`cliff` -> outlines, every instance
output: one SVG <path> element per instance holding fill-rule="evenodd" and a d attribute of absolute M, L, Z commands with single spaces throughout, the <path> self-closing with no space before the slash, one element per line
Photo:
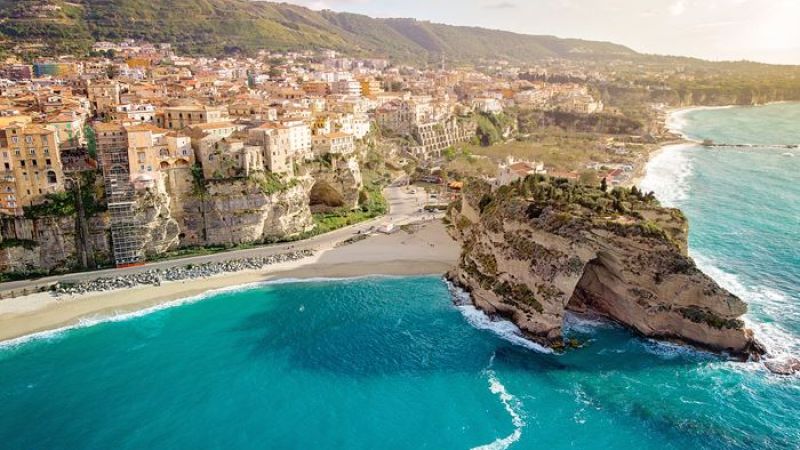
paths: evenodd
<path fill-rule="evenodd" d="M 471 292 L 475 305 L 489 314 L 496 314 L 512 319 L 529 339 L 556 348 L 563 347 L 562 329 L 565 311 L 591 311 L 602 314 L 645 336 L 684 343 L 740 357 L 764 353 L 740 318 L 748 310 L 745 303 L 720 287 L 697 268 L 687 253 L 687 221 L 678 210 L 662 208 L 652 196 L 621 189 L 610 192 L 557 179 L 535 176 L 495 190 L 484 181 L 468 182 L 461 201 L 451 206 L 449 213 L 452 234 L 461 242 L 463 250 L 459 266 L 448 275 L 452 280 Z"/>
<path fill-rule="evenodd" d="M 169 174 L 172 179 L 168 180 L 169 194 L 172 201 L 181 205 L 176 214 L 179 220 L 181 246 L 214 245 L 235 245 L 245 243 L 259 243 L 298 234 L 313 228 L 314 224 L 309 205 L 309 192 L 313 181 L 307 177 L 296 179 L 286 184 L 272 184 L 259 175 L 248 178 L 217 180 L 201 182 L 193 181 L 190 173 L 175 173 Z"/>
<path fill-rule="evenodd" d="M 1 219 L 0 225 L 0 273 L 10 273 L 35 275 L 75 269 L 79 263 L 76 221 L 75 216 L 63 216 L 61 217 L 43 217 L 34 219 L 10 217 Z M 88 247 L 92 249 L 93 255 L 98 261 L 108 261 L 110 253 L 107 215 L 99 215 L 88 220 L 90 243 Z"/>

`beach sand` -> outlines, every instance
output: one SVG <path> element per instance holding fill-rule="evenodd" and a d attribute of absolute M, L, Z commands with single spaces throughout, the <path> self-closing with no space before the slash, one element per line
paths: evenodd
<path fill-rule="evenodd" d="M 371 275 L 396 275 L 401 276 L 443 274 L 456 264 L 460 251 L 458 244 L 449 237 L 442 222 L 436 221 L 413 226 L 391 235 L 375 235 L 351 245 L 321 249 L 315 256 L 301 260 L 274 265 L 260 271 L 246 271 L 215 276 L 209 278 L 165 283 L 160 286 L 144 286 L 130 289 L 93 293 L 71 297 L 55 297 L 48 293 L 41 293 L 0 301 L 0 341 L 6 341 L 46 331 L 70 327 L 85 321 L 95 321 L 151 308 L 179 300 L 197 296 L 215 290 L 249 284 L 284 279 L 347 278 Z"/>

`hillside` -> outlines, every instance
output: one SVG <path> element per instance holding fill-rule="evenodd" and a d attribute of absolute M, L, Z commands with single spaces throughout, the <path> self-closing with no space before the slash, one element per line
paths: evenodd
<path fill-rule="evenodd" d="M 42 53 L 85 52 L 94 41 L 133 38 L 156 42 L 169 42 L 185 53 L 215 55 L 238 50 L 248 52 L 263 48 L 281 50 L 325 47 L 357 54 L 387 56 L 409 61 L 437 61 L 443 53 L 451 60 L 472 60 L 503 57 L 513 60 L 530 62 L 550 57 L 585 58 L 634 57 L 636 53 L 625 47 L 608 43 L 519 34 L 473 27 L 458 27 L 407 19 L 376 19 L 361 15 L 328 11 L 315 11 L 295 5 L 239 0 L 175 0 L 156 2 L 143 0 L 0 0 L 0 36 L 3 48 L 9 50 L 19 45 Z"/>

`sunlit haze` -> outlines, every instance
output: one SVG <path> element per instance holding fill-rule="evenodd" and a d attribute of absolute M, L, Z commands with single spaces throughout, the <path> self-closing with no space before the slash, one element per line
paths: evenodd
<path fill-rule="evenodd" d="M 530 34 L 541 34 L 616 42 L 641 52 L 699 57 L 714 60 L 748 60 L 784 64 L 800 64 L 800 28 L 796 25 L 800 16 L 800 1 L 794 0 L 604 0 L 466 0 L 458 2 L 439 0 L 294 0 L 290 2 L 314 8 L 360 13 L 380 17 L 409 17 L 448 24 L 481 26 Z"/>

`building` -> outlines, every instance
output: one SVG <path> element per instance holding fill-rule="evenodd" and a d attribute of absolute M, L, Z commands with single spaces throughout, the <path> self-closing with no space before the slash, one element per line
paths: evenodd
<path fill-rule="evenodd" d="M 410 152 L 420 159 L 426 159 L 441 158 L 444 150 L 457 144 L 468 141 L 475 136 L 475 125 L 471 122 L 461 122 L 456 118 L 452 118 L 448 120 L 433 122 L 417 125 L 414 129 L 412 133 L 419 145 L 410 147 Z"/>
<path fill-rule="evenodd" d="M 65 78 L 77 76 L 80 72 L 80 68 L 77 64 L 73 63 L 49 62 L 38 62 L 33 65 L 34 74 L 37 78 L 47 76 L 62 78 Z"/>
<path fill-rule="evenodd" d="M 332 133 L 318 135 L 313 137 L 313 149 L 315 156 L 319 157 L 324 155 L 349 156 L 355 152 L 355 146 L 354 135 L 341 132 L 330 132 Z"/>
<path fill-rule="evenodd" d="M 18 122 L 10 122 L 0 128 L 0 153 L 2 157 L 2 191 L 0 199 L 2 213 L 20 215 L 24 212 L 23 207 L 39 204 L 46 200 L 46 195 L 64 191 L 64 178 L 56 132 L 39 124 L 33 124 L 24 119 Z"/>
<path fill-rule="evenodd" d="M 33 66 L 24 64 L 10 64 L 3 67 L 0 71 L 0 77 L 10 80 L 15 81 L 19 81 L 28 80 L 32 79 L 34 75 Z"/>
<path fill-rule="evenodd" d="M 181 130 L 195 125 L 216 123 L 228 121 L 229 119 L 228 111 L 226 107 L 216 107 L 200 105 L 190 105 L 188 106 L 173 106 L 164 108 L 163 116 L 157 120 L 157 125 L 163 128 L 175 130 Z M 160 119 L 164 123 L 158 123 Z"/>
<path fill-rule="evenodd" d="M 365 78 L 360 81 L 361 93 L 362 96 L 367 97 L 383 93 L 381 82 L 376 80 L 372 78 Z"/>
<path fill-rule="evenodd" d="M 97 117 L 105 118 L 110 117 L 116 105 L 120 104 L 120 96 L 122 89 L 119 82 L 113 81 L 90 82 L 87 87 L 87 92 L 93 114 Z"/>
<path fill-rule="evenodd" d="M 230 122 L 215 122 L 213 123 L 209 123 L 197 124 L 190 127 L 190 130 L 198 131 L 202 133 L 220 138 L 225 138 L 229 137 L 241 127 Z"/>
<path fill-rule="evenodd" d="M 65 151 L 73 150 L 81 147 L 85 145 L 84 128 L 84 117 L 73 111 L 66 111 L 46 118 L 46 127 L 56 132 L 60 150 Z"/>
<path fill-rule="evenodd" d="M 545 175 L 547 173 L 542 162 L 535 162 L 518 160 L 512 157 L 508 157 L 504 162 L 499 165 L 498 170 L 498 175 L 496 179 L 496 185 L 501 186 L 510 184 L 520 179 L 523 179 L 530 175 L 539 174 Z"/>
<path fill-rule="evenodd" d="M 205 180 L 247 177 L 254 173 L 265 171 L 264 157 L 261 146 L 253 145 L 246 145 L 240 140 L 221 139 L 210 145 L 204 146 L 199 154 Z"/>
<path fill-rule="evenodd" d="M 348 96 L 361 96 L 362 92 L 362 87 L 361 83 L 355 80 L 339 80 L 331 83 L 331 92 L 334 94 L 338 94 Z"/>
<path fill-rule="evenodd" d="M 134 183 L 134 187 L 138 189 L 152 187 L 160 178 L 160 173 L 162 157 L 169 157 L 169 152 L 167 141 L 168 130 L 162 129 L 150 124 L 139 124 L 141 125 L 125 126 L 125 132 L 127 137 L 130 180 Z"/>
<path fill-rule="evenodd" d="M 294 176 L 294 164 L 297 159 L 291 148 L 292 133 L 289 127 L 278 123 L 269 123 L 248 131 L 248 144 L 257 146 L 262 149 L 264 167 L 270 172 L 281 175 L 290 176 Z"/>
<path fill-rule="evenodd" d="M 120 121 L 125 123 L 129 123 L 133 124 L 138 123 L 154 123 L 156 110 L 154 106 L 149 104 L 120 104 L 114 106 L 111 115 L 112 120 Z"/>

